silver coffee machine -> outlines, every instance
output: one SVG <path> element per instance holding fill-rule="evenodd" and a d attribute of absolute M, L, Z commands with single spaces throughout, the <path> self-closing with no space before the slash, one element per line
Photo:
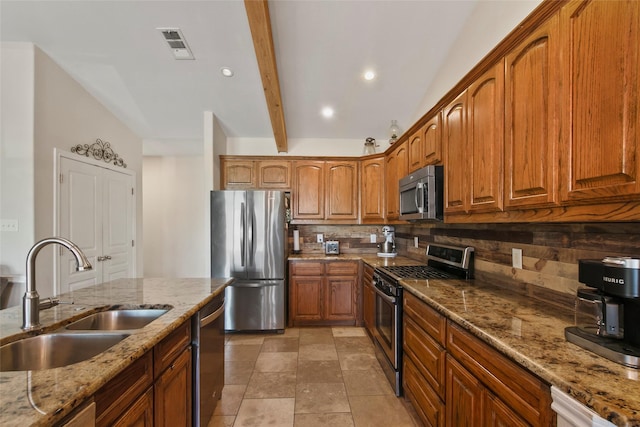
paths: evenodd
<path fill-rule="evenodd" d="M 601 260 L 579 260 L 579 281 L 590 288 L 578 289 L 576 303 L 575 320 L 576 326 L 565 328 L 565 337 L 569 341 L 618 363 L 635 368 L 640 368 L 640 259 L 631 257 L 606 257 Z"/>

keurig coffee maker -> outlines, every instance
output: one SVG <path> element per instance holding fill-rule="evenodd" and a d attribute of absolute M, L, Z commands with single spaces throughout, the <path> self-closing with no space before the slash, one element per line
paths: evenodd
<path fill-rule="evenodd" d="M 629 257 L 607 257 L 601 260 L 579 260 L 579 281 L 593 289 L 585 288 L 577 290 L 575 320 L 576 326 L 565 328 L 565 336 L 568 341 L 625 366 L 640 368 L 640 259 Z"/>

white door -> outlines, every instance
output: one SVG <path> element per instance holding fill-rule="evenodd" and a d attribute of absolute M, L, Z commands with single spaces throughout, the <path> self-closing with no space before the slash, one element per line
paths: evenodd
<path fill-rule="evenodd" d="M 79 246 L 93 266 L 93 270 L 75 272 L 76 261 L 69 251 L 61 247 L 59 255 L 57 294 L 119 278 L 133 276 L 134 256 L 132 245 L 134 240 L 133 177 L 134 176 L 60 156 L 60 178 L 58 228 L 60 236 L 68 238 Z"/>

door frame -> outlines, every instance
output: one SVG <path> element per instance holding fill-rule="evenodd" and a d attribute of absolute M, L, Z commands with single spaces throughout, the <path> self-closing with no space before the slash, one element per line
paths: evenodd
<path fill-rule="evenodd" d="M 138 193 L 136 177 L 136 172 L 122 167 L 117 167 L 112 164 L 96 160 L 89 157 L 81 156 L 65 150 L 54 148 L 53 188 L 54 210 L 53 220 L 54 224 L 54 235 L 58 237 L 60 230 L 60 192 L 59 179 L 61 167 L 61 159 L 65 158 L 87 164 L 88 165 L 110 170 L 128 175 L 132 178 L 132 185 L 135 196 L 132 206 L 132 234 L 136 241 L 137 231 L 137 201 Z M 60 258 L 59 251 L 54 251 L 53 280 L 53 285 L 54 295 L 58 295 L 60 290 L 60 284 L 59 280 L 60 276 L 59 268 Z M 137 277 L 137 241 L 132 254 L 131 262 L 132 264 L 133 277 Z"/>

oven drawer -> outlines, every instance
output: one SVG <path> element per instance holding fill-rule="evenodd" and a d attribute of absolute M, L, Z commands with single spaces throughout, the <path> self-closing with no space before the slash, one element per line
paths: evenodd
<path fill-rule="evenodd" d="M 414 321 L 442 346 L 445 347 L 446 337 L 446 318 L 430 307 L 425 303 L 409 292 L 404 291 L 403 309 L 406 316 L 411 316 Z"/>
<path fill-rule="evenodd" d="M 428 335 L 415 323 L 411 317 L 405 316 L 404 321 L 404 347 L 405 355 L 409 356 L 415 364 L 415 368 L 419 371 L 429 384 L 438 394 L 440 398 L 444 400 L 445 396 L 445 359 L 446 350 Z"/>

